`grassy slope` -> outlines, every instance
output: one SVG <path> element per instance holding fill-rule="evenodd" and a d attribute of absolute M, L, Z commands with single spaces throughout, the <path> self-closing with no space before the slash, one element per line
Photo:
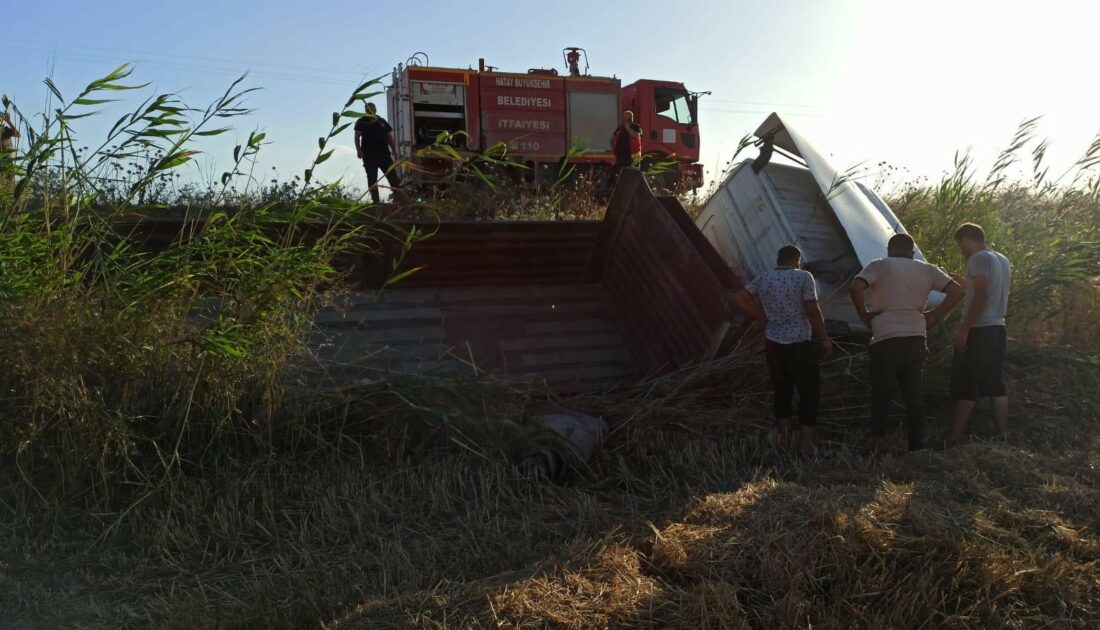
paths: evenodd
<path fill-rule="evenodd" d="M 878 462 L 862 456 L 858 418 L 866 411 L 858 358 L 849 376 L 844 360 L 831 366 L 824 419 L 831 452 L 806 465 L 777 461 L 763 428 L 768 396 L 754 360 L 685 373 L 634 391 L 573 401 L 606 414 L 619 427 L 593 471 L 575 486 L 561 489 L 518 477 L 491 450 L 470 442 L 438 457 L 377 465 L 370 456 L 250 465 L 220 474 L 221 482 L 179 481 L 167 492 L 135 507 L 109 537 L 100 536 L 118 515 L 40 521 L 5 528 L 0 620 L 20 620 L 36 626 L 312 627 L 327 621 L 336 627 L 476 626 L 587 627 L 654 623 L 680 627 L 793 626 L 1032 626 L 1045 622 L 1085 625 L 1100 618 L 1100 459 L 1093 411 L 1065 396 L 1075 373 L 1059 361 L 1039 362 L 1016 347 L 1012 387 L 1018 405 L 1017 430 L 1009 444 L 980 441 L 950 452 L 904 454 Z"/>

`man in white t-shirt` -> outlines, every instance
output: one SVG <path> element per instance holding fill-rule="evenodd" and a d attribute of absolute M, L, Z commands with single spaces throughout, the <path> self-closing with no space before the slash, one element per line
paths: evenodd
<path fill-rule="evenodd" d="M 808 457 L 813 452 L 814 431 L 820 395 L 819 352 L 812 340 L 815 334 L 826 354 L 831 352 L 832 344 L 826 333 L 824 320 L 818 302 L 814 277 L 808 272 L 800 269 L 802 252 L 792 244 L 779 249 L 776 269 L 759 275 L 734 297 L 741 310 L 763 323 L 765 330 L 765 353 L 774 389 L 774 406 L 777 428 L 784 445 L 790 440 L 794 392 L 797 387 L 799 395 L 799 453 Z"/>
<path fill-rule="evenodd" d="M 895 385 L 900 385 L 906 408 L 906 420 L 909 450 L 924 449 L 923 363 L 926 352 L 926 329 L 953 309 L 964 297 L 963 289 L 938 267 L 914 259 L 915 243 L 908 234 L 896 234 L 888 242 L 888 257 L 870 262 L 857 276 L 851 286 L 852 301 L 860 317 L 872 330 L 870 361 L 872 389 L 871 423 L 873 448 L 878 453 L 884 449 L 889 407 Z M 933 311 L 923 311 L 931 291 L 942 291 L 948 295 Z M 873 307 L 868 312 L 865 293 L 870 287 Z"/>

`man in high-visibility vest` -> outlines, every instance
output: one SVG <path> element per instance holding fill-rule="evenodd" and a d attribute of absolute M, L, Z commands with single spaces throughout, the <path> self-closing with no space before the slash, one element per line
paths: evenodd
<path fill-rule="evenodd" d="M 621 169 L 632 165 L 634 158 L 642 155 L 642 128 L 634 122 L 633 111 L 623 111 L 622 122 L 613 133 L 610 140 L 610 144 L 615 156 L 615 160 L 612 171 L 613 177 L 616 178 Z"/>

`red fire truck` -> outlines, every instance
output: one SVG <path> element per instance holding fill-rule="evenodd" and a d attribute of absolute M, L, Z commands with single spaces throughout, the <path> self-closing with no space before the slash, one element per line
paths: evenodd
<path fill-rule="evenodd" d="M 586 51 L 571 47 L 562 51 L 568 74 L 560 76 L 556 69 L 531 69 L 524 73 L 502 72 L 480 60 L 477 70 L 431 67 L 422 52 L 395 68 L 387 91 L 388 119 L 394 130 L 399 160 L 406 160 L 414 167 L 406 170 L 405 179 L 417 185 L 433 185 L 452 172 L 455 161 L 428 155 L 422 149 L 431 145 L 442 132 L 450 132 L 450 143 L 462 157 L 471 157 L 494 146 L 507 146 L 507 159 L 526 165 L 521 174 L 529 186 L 554 181 L 565 163 L 573 163 L 579 170 L 605 171 L 615 162 L 609 140 L 620 120 L 622 111 L 631 110 L 643 131 L 643 152 L 649 162 L 672 161 L 677 166 L 663 173 L 661 186 L 697 189 L 702 183 L 702 166 L 698 163 L 700 146 L 697 112 L 698 93 L 688 92 L 681 82 L 642 79 L 623 87 L 619 78 L 589 75 Z"/>

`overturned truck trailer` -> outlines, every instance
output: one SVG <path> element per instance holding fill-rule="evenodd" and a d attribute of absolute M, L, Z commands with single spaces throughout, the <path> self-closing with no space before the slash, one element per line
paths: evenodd
<path fill-rule="evenodd" d="M 774 112 L 755 130 L 762 146 L 761 157 L 742 161 L 729 172 L 698 218 L 696 224 L 730 267 L 737 270 L 746 281 L 774 267 L 778 248 L 793 243 L 803 251 L 803 267 L 814 274 L 821 306 L 829 328 L 836 333 L 866 331 L 847 295 L 850 282 L 868 262 L 886 256 L 886 243 L 893 234 L 905 232 L 904 227 L 881 197 L 862 183 L 845 176 L 796 129 Z M 785 152 L 792 165 L 770 161 L 771 151 Z M 938 304 L 943 295 L 935 291 L 929 298 L 930 305 Z M 916 258 L 925 260 L 918 249 Z"/>
<path fill-rule="evenodd" d="M 723 341 L 740 325 L 731 296 L 742 286 L 739 276 L 725 263 L 675 198 L 655 198 L 639 171 L 627 168 L 621 175 L 602 221 L 551 222 L 465 221 L 404 225 L 436 233 L 413 247 L 397 271 L 419 269 L 393 286 L 383 288 L 389 270 L 387 257 L 359 260 L 353 267 L 361 287 L 318 314 L 318 345 L 331 370 L 363 375 L 372 371 L 530 376 L 561 393 L 611 387 L 716 356 Z"/>
<path fill-rule="evenodd" d="M 694 222 L 675 198 L 653 196 L 640 171 L 624 170 L 602 221 L 554 222 L 452 222 L 404 227 L 435 230 L 435 236 L 416 245 L 398 270 L 421 269 L 395 286 L 381 290 L 389 270 L 387 256 L 354 263 L 362 288 L 344 297 L 343 303 L 319 314 L 321 356 L 355 374 L 370 369 L 403 372 L 494 373 L 512 376 L 531 376 L 560 392 L 583 391 L 633 382 L 644 377 L 713 358 L 739 337 L 747 324 L 731 300 L 744 281 L 774 267 L 778 248 L 795 243 L 804 253 L 804 267 L 814 273 L 823 311 L 832 332 L 866 332 L 848 298 L 849 283 L 865 264 L 884 256 L 888 239 L 905 228 L 883 200 L 868 187 L 843 175 L 791 125 L 774 113 L 755 131 L 765 149 L 761 158 L 742 161 L 727 176 Z M 785 153 L 791 165 L 766 159 L 769 149 Z M 936 305 L 943 294 L 932 293 L 928 303 Z"/>
<path fill-rule="evenodd" d="M 435 234 L 415 245 L 395 271 L 418 271 L 387 287 L 397 246 L 387 256 L 367 255 L 336 261 L 359 286 L 317 314 L 316 344 L 327 376 L 339 382 L 396 372 L 526 376 L 561 393 L 607 388 L 713 358 L 741 336 L 747 322 L 734 306 L 733 296 L 747 279 L 774 266 L 777 249 L 794 243 L 804 251 L 804 266 L 815 274 L 825 316 L 833 329 L 864 330 L 846 296 L 848 284 L 863 265 L 884 255 L 888 238 L 905 229 L 883 201 L 865 185 L 844 178 L 805 138 L 774 113 L 756 132 L 765 145 L 788 153 L 795 165 L 747 159 L 732 170 L 695 222 L 674 197 L 654 197 L 640 171 L 626 168 L 620 176 L 603 221 L 545 222 L 505 221 L 455 221 L 397 224 Z M 204 230 L 204 221 L 140 219 L 122 229 L 149 251 L 159 251 L 180 239 L 193 238 Z"/>

